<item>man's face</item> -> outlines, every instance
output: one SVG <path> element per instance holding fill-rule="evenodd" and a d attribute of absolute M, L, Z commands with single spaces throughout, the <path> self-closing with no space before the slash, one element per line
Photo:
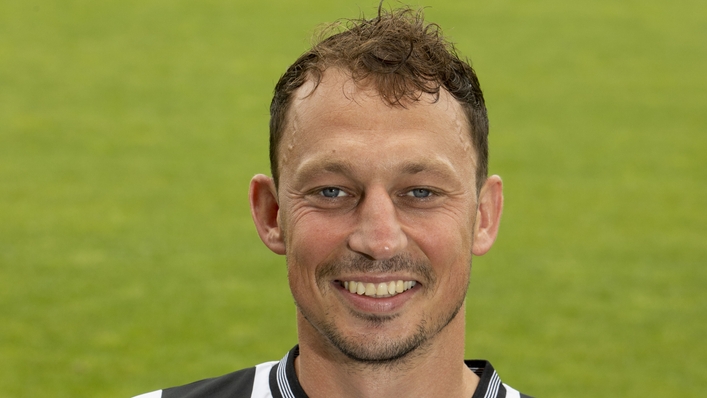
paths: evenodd
<path fill-rule="evenodd" d="M 405 107 L 387 105 L 374 90 L 355 86 L 347 75 L 336 69 L 328 69 L 316 90 L 312 91 L 312 84 L 305 84 L 295 95 L 280 148 L 277 226 L 287 260 L 289 282 L 300 316 L 300 340 L 308 339 L 360 361 L 386 361 L 401 357 L 431 342 L 445 326 L 461 314 L 469 278 L 478 205 L 475 187 L 475 154 L 470 140 L 467 122 L 459 104 L 443 89 L 438 100 L 424 94 L 418 102 L 404 102 Z"/>

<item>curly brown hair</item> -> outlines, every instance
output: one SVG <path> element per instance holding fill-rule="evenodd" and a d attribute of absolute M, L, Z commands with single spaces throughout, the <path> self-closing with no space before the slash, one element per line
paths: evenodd
<path fill-rule="evenodd" d="M 270 109 L 270 154 L 271 172 L 276 185 L 278 185 L 278 155 L 279 145 L 287 123 L 287 114 L 295 91 L 310 79 L 317 85 L 328 67 L 338 67 L 350 72 L 353 80 L 358 83 L 364 82 L 377 90 L 381 97 L 392 106 L 405 106 L 401 100 L 418 101 L 423 93 L 432 94 L 437 100 L 441 88 L 445 89 L 460 103 L 469 123 L 472 143 L 477 154 L 476 187 L 478 192 L 486 179 L 488 159 L 488 118 L 483 96 L 477 76 L 467 60 L 460 59 L 452 43 L 445 39 L 438 25 L 425 22 L 422 10 L 416 10 L 406 7 L 390 11 L 379 7 L 378 16 L 372 19 L 345 20 L 332 25 L 326 30 L 336 32 L 322 39 L 293 63 L 277 83 Z"/>

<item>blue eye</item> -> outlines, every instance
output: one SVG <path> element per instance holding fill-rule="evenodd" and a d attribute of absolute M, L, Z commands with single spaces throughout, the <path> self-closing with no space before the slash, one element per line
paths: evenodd
<path fill-rule="evenodd" d="M 341 189 L 333 187 L 329 187 L 322 189 L 320 192 L 321 195 L 328 198 L 333 198 L 341 196 L 345 195 L 344 194 L 344 193 Z"/>
<path fill-rule="evenodd" d="M 421 188 L 417 188 L 412 190 L 408 192 L 407 196 L 412 196 L 416 198 L 426 198 L 432 195 L 432 192 L 429 190 Z"/>

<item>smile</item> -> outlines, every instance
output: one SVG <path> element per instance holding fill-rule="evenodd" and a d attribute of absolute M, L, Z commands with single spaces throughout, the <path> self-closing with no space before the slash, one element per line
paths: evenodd
<path fill-rule="evenodd" d="M 350 292 L 355 294 L 381 298 L 392 297 L 410 289 L 416 285 L 417 281 L 408 281 L 399 280 L 395 281 L 376 283 L 370 283 L 351 281 L 340 282 L 341 286 Z"/>

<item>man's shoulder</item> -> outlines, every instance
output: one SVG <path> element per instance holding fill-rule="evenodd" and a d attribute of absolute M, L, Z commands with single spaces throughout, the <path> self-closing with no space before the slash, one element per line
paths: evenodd
<path fill-rule="evenodd" d="M 479 378 L 479 383 L 472 398 L 497 398 L 501 397 L 508 398 L 533 398 L 521 393 L 502 381 L 494 368 L 489 361 L 483 360 L 464 360 L 467 367 L 475 373 Z"/>
<path fill-rule="evenodd" d="M 186 398 L 209 397 L 219 398 L 222 397 L 232 397 L 236 398 L 245 397 L 250 397 L 253 386 L 256 368 L 252 367 L 222 375 L 218 377 L 210 378 L 190 383 L 185 385 L 164 389 L 160 398 Z"/>
<path fill-rule="evenodd" d="M 239 370 L 217 377 L 202 380 L 183 385 L 155 391 L 134 397 L 135 398 L 202 398 L 206 397 L 213 398 L 250 398 L 253 394 L 253 390 L 259 386 L 263 382 L 267 383 L 267 378 L 271 368 L 278 362 L 274 361 L 260 364 L 256 366 Z M 260 378 L 265 379 L 259 382 Z"/>

